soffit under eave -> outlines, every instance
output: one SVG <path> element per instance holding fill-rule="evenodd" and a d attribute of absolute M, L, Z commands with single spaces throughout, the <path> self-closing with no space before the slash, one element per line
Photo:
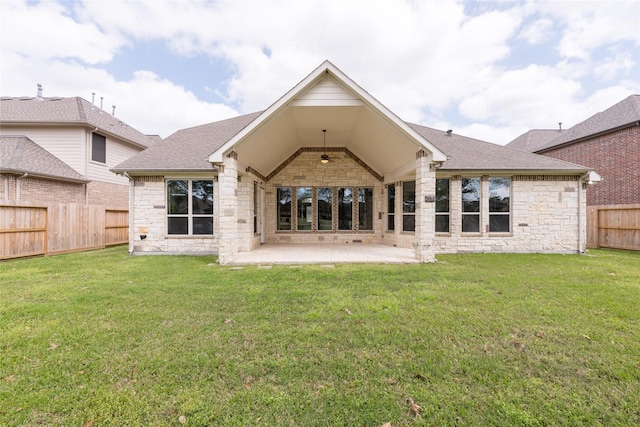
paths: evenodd
<path fill-rule="evenodd" d="M 270 121 L 275 119 L 289 107 L 296 106 L 311 105 L 308 98 L 301 102 L 304 95 L 309 93 L 314 87 L 327 78 L 329 78 L 340 85 L 345 92 L 354 95 L 348 99 L 344 99 L 337 105 L 333 105 L 327 100 L 316 100 L 316 106 L 359 106 L 361 102 L 370 111 L 378 115 L 380 119 L 392 124 L 416 143 L 416 150 L 423 149 L 431 153 L 434 162 L 446 162 L 447 156 L 426 139 L 379 102 L 336 67 L 328 61 L 326 61 L 266 110 L 262 114 L 209 156 L 209 163 L 222 163 L 226 155 L 235 150 L 238 145 L 249 139 L 248 137 Z"/>

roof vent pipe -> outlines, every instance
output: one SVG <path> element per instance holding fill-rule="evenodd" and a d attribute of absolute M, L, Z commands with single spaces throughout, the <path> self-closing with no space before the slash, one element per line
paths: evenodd
<path fill-rule="evenodd" d="M 43 97 L 43 93 L 42 84 L 38 83 L 37 86 L 37 99 L 42 99 Z"/>
<path fill-rule="evenodd" d="M 559 132 L 562 132 L 562 122 L 557 123 L 559 124 Z"/>
<path fill-rule="evenodd" d="M 112 115 L 115 116 L 115 112 L 116 106 L 114 105 L 112 105 Z"/>
<path fill-rule="evenodd" d="M 92 102 L 91 100 L 92 105 L 94 105 L 95 99 L 95 92 L 92 92 Z"/>
<path fill-rule="evenodd" d="M 100 108 L 102 111 L 103 107 L 103 98 L 105 97 L 100 97 L 101 105 L 100 103 Z"/>
<path fill-rule="evenodd" d="M 450 129 L 446 131 L 447 135 L 447 136 L 451 137 L 452 135 L 453 130 L 451 129 Z"/>

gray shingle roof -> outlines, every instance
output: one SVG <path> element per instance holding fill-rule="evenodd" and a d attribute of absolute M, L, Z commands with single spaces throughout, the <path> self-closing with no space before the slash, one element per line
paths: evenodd
<path fill-rule="evenodd" d="M 154 145 L 157 140 L 158 136 L 148 136 L 131 127 L 114 116 L 102 110 L 98 107 L 79 97 L 62 98 L 58 97 L 39 98 L 27 97 L 1 97 L 0 102 L 0 123 L 25 124 L 76 124 L 96 127 L 103 132 L 108 133 L 145 148 Z"/>
<path fill-rule="evenodd" d="M 605 132 L 635 124 L 640 121 L 640 95 L 631 95 L 620 102 L 605 110 L 594 115 L 582 122 L 570 128 L 559 137 L 536 150 L 536 153 L 576 141 Z"/>
<path fill-rule="evenodd" d="M 160 143 L 141 152 L 113 168 L 112 171 L 119 173 L 126 171 L 212 171 L 216 169 L 208 162 L 209 155 L 221 146 L 262 113 L 259 112 L 177 131 L 165 139 Z"/>
<path fill-rule="evenodd" d="M 562 135 L 567 130 L 549 129 L 534 129 L 526 132 L 507 144 L 506 145 L 507 147 L 517 149 L 528 152 L 534 152 L 550 143 L 552 141 Z"/>
<path fill-rule="evenodd" d="M 445 171 L 540 171 L 579 173 L 588 171 L 592 169 L 586 167 L 548 157 L 535 154 L 451 133 L 451 137 L 443 131 L 419 125 L 410 124 L 415 130 L 448 155 L 448 159 L 438 170 Z"/>
<path fill-rule="evenodd" d="M 130 172 L 194 171 L 215 171 L 207 157 L 262 113 L 258 112 L 230 119 L 203 125 L 178 131 L 165 139 L 160 143 L 132 157 L 111 170 L 117 173 Z M 454 134 L 448 136 L 444 131 L 408 123 L 412 128 L 450 157 L 439 169 L 444 171 L 477 170 L 512 171 L 516 170 L 570 172 L 577 173 L 586 171 L 590 168 L 555 159 Z"/>
<path fill-rule="evenodd" d="M 25 136 L 0 136 L 0 173 L 5 173 L 28 174 L 44 178 L 75 182 L 85 183 L 89 181 L 65 163 Z"/>

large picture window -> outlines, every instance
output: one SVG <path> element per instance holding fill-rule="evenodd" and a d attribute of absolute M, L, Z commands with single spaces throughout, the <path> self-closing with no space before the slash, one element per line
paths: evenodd
<path fill-rule="evenodd" d="M 415 210 L 416 204 L 415 185 L 415 181 L 407 181 L 403 183 L 402 192 L 403 190 L 403 231 L 415 231 Z"/>
<path fill-rule="evenodd" d="M 280 231 L 290 231 L 292 228 L 291 214 L 292 200 L 292 189 L 289 187 L 283 187 L 281 188 L 277 188 L 277 229 Z"/>
<path fill-rule="evenodd" d="M 213 235 L 213 180 L 167 180 L 167 233 L 171 235 Z"/>
<path fill-rule="evenodd" d="M 345 188 L 338 188 L 338 230 L 353 230 L 353 189 L 349 187 Z"/>
<path fill-rule="evenodd" d="M 302 231 L 310 231 L 312 228 L 313 216 L 313 212 L 312 189 L 309 187 L 299 187 L 296 192 L 297 200 L 297 230 Z"/>
<path fill-rule="evenodd" d="M 333 209 L 332 205 L 333 201 L 333 188 L 324 188 L 317 188 L 318 222 L 317 227 L 319 231 L 329 231 L 333 229 L 333 214 L 332 216 Z"/>
<path fill-rule="evenodd" d="M 387 188 L 387 230 L 391 231 L 395 230 L 395 185 L 391 184 Z"/>
<path fill-rule="evenodd" d="M 358 225 L 359 229 L 364 231 L 373 230 L 373 188 L 358 188 Z"/>
<path fill-rule="evenodd" d="M 510 206 L 511 182 L 510 178 L 489 178 L 489 232 L 510 232 Z"/>
<path fill-rule="evenodd" d="M 480 232 L 480 178 L 462 178 L 462 232 Z"/>
<path fill-rule="evenodd" d="M 93 161 L 101 163 L 106 163 L 106 137 L 96 133 L 92 133 L 91 159 Z"/>
<path fill-rule="evenodd" d="M 436 195 L 435 212 L 436 210 L 435 232 L 450 232 L 450 202 L 449 204 L 450 183 L 448 178 L 440 178 L 436 180 Z"/>

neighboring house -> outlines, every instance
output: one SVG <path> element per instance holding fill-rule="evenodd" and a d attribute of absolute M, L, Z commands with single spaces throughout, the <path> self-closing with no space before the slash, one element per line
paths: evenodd
<path fill-rule="evenodd" d="M 640 129 L 640 95 L 631 95 L 620 102 L 561 133 L 551 130 L 532 130 L 511 141 L 507 146 L 538 154 L 584 165 L 597 171 L 602 177 L 602 182 L 595 186 L 590 186 L 587 191 L 587 205 L 623 205 L 640 203 Z"/>
<path fill-rule="evenodd" d="M 231 263 L 239 251 L 251 251 L 261 244 L 297 243 L 378 243 L 415 249 L 416 257 L 421 262 L 434 261 L 436 253 L 467 252 L 546 252 L 575 253 L 585 251 L 585 190 L 588 181 L 599 180 L 592 168 L 524 152 L 403 121 L 328 61 L 324 63 L 265 111 L 178 131 L 161 142 L 111 169 L 116 173 L 129 175 L 133 204 L 130 216 L 130 253 L 137 254 L 184 253 L 217 254 L 221 264 Z"/>
<path fill-rule="evenodd" d="M 0 200 L 10 201 L 27 200 L 37 201 L 39 203 L 54 203 L 62 200 L 72 203 L 84 203 L 86 198 L 86 185 L 89 181 L 72 168 L 25 136 L 0 136 L 0 175 L 2 179 L 0 187 Z"/>
<path fill-rule="evenodd" d="M 0 200 L 15 202 L 31 202 L 42 203 L 47 201 L 70 202 L 128 208 L 128 179 L 112 173 L 109 169 L 156 143 L 160 137 L 144 135 L 95 105 L 79 97 L 62 98 L 56 97 L 42 98 L 40 88 L 36 97 L 0 97 L 0 134 L 3 146 L 10 141 L 14 156 L 20 157 L 19 164 L 11 164 L 8 159 L 2 158 L 0 168 Z M 67 168 L 58 167 L 52 175 L 42 162 L 43 157 L 55 158 Z M 36 179 L 47 183 L 40 182 L 40 191 L 36 193 L 25 191 L 27 183 Z M 80 183 L 84 188 L 82 197 L 77 194 Z M 28 149 L 35 157 L 25 156 L 23 150 Z M 19 182 L 22 187 L 20 192 L 13 189 Z M 8 151 L 9 147 L 3 147 L 3 153 Z M 34 142 L 41 150 L 33 147 Z M 66 168 L 64 173 L 57 173 Z"/>

